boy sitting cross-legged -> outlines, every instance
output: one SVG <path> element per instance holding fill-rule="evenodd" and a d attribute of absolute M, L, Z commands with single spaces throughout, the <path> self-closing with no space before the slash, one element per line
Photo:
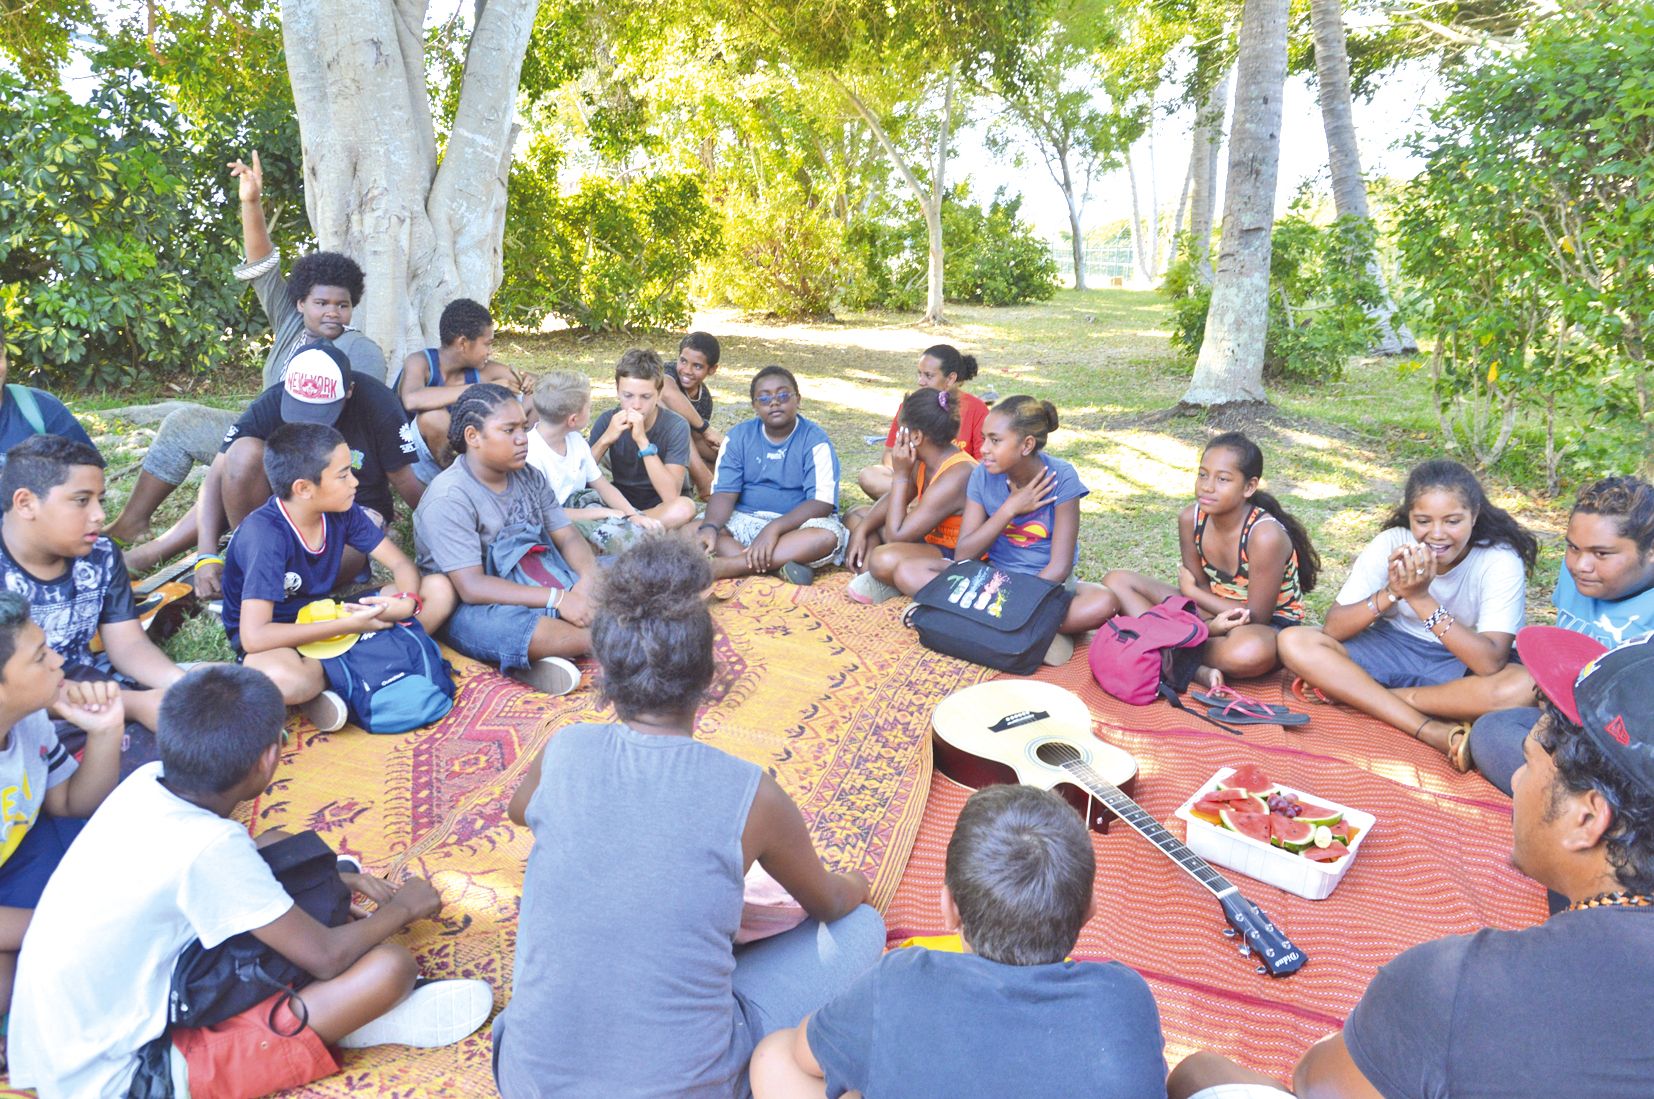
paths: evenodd
<path fill-rule="evenodd" d="M 1146 1099 L 1164 1095 L 1165 1062 L 1157 1008 L 1144 980 L 1121 963 L 1064 962 L 1091 910 L 1095 859 L 1084 823 L 1059 796 L 1027 786 L 1001 785 L 979 790 L 965 804 L 948 847 L 941 903 L 946 924 L 960 933 L 965 953 L 900 948 L 795 1029 L 771 1033 L 753 1053 L 751 1077 L 755 1099 L 838 1096 L 853 1090 L 873 1099 L 965 1099 L 1010 1096 L 1085 1096 L 1089 1099 Z"/>
<path fill-rule="evenodd" d="M 5 808 L 0 817 L 0 1016 L 9 1009 L 16 955 L 45 884 L 94 809 L 117 784 L 125 719 L 118 686 L 110 682 L 71 682 L 63 679 L 63 659 L 50 648 L 42 630 L 31 620 L 28 602 L 16 594 L 0 591 L 0 802 Z M 60 745 L 45 707 L 54 706 L 59 713 L 86 733 L 85 755 L 79 763 Z"/>
<path fill-rule="evenodd" d="M 793 373 L 775 364 L 760 369 L 748 387 L 756 417 L 733 426 L 724 440 L 714 472 L 714 490 L 696 534 L 704 550 L 711 555 L 714 579 L 778 571 L 782 578 L 796 584 L 811 584 L 815 569 L 842 562 L 849 535 L 837 516 L 839 461 L 829 437 L 819 425 L 799 415 L 800 391 Z"/>
<path fill-rule="evenodd" d="M 414 427 L 413 440 L 419 457 L 413 468 L 416 477 L 426 485 L 453 460 L 453 453 L 447 442 L 450 408 L 464 388 L 483 380 L 513 386 L 517 382 L 509 367 L 491 358 L 495 332 L 494 320 L 486 307 L 471 299 L 459 298 L 445 306 L 439 318 L 440 346 L 409 355 L 397 386 L 398 395 Z"/>
<path fill-rule="evenodd" d="M 269 676 L 287 704 L 300 706 L 321 732 L 341 728 L 348 717 L 343 699 L 328 689 L 323 663 L 300 652 L 299 647 L 340 635 L 379 631 L 417 615 L 428 633 L 440 625 L 449 601 L 432 583 L 425 586 L 433 605 L 425 608 L 416 567 L 355 501 L 357 484 L 349 446 L 335 428 L 315 423 L 285 424 L 271 434 L 264 451 L 265 472 L 275 494 L 240 524 L 225 553 L 223 622 L 231 644 L 249 666 Z M 347 605 L 348 617 L 299 625 L 298 613 L 308 602 L 328 596 L 341 582 L 341 561 L 347 545 L 375 559 L 392 572 L 394 580 L 378 594 Z"/>
<path fill-rule="evenodd" d="M 614 374 L 619 406 L 603 413 L 591 427 L 590 444 L 593 459 L 609 466 L 612 483 L 635 508 L 672 530 L 687 524 L 695 517 L 695 504 L 683 491 L 691 450 L 689 425 L 679 414 L 661 405 L 665 374 L 659 356 L 651 350 L 634 348 L 622 353 Z"/>
<path fill-rule="evenodd" d="M 65 661 L 65 676 L 79 680 L 115 680 L 121 685 L 130 743 L 125 747 L 125 771 L 154 758 L 152 735 L 162 690 L 184 673 L 148 636 L 138 618 L 129 577 L 120 553 L 103 531 L 104 460 L 92 447 L 66 438 L 48 435 L 32 437 L 10 450 L 0 481 L 0 586 L 29 600 L 33 620 L 43 629 L 48 644 Z M 78 751 L 83 738 L 79 727 L 60 721 L 57 733 L 71 751 Z M 94 638 L 101 638 L 102 652 L 93 652 Z"/>
<path fill-rule="evenodd" d="M 10 1030 L 11 1086 L 36 1088 L 42 1098 L 127 1095 L 139 1066 L 141 1048 L 167 1030 L 171 977 L 181 953 L 197 938 L 209 948 L 245 931 L 314 978 L 299 988 L 307 1019 L 300 1020 L 283 991 L 216 1026 L 170 1030 L 173 1076 L 186 1075 L 197 1099 L 238 1099 L 303 1085 L 339 1070 L 333 1047 L 355 1048 L 392 1043 L 430 1047 L 456 1042 L 481 1024 L 492 1008 L 492 992 L 483 981 L 437 980 L 416 985 L 417 965 L 406 948 L 384 942 L 412 922 L 438 915 L 443 900 L 426 880 L 410 879 L 400 885 L 344 874 L 345 885 L 378 899 L 374 914 L 330 929 L 295 904 L 258 851 L 273 832 L 256 841 L 232 817 L 238 806 L 268 789 L 280 762 L 285 713 L 280 695 L 265 677 L 244 667 L 216 665 L 196 669 L 166 692 L 158 732 L 161 760 L 141 768 L 111 794 L 80 834 L 46 887 L 19 961 Z"/>

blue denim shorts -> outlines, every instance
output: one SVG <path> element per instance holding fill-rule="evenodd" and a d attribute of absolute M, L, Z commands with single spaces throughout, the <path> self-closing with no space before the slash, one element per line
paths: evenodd
<path fill-rule="evenodd" d="M 0 868 L 0 905 L 26 909 L 37 907 L 43 889 L 73 841 L 88 821 L 84 819 L 51 816 L 41 813 L 29 828 L 10 857 Z"/>
<path fill-rule="evenodd" d="M 1448 682 L 1466 675 L 1467 667 L 1442 644 L 1416 637 L 1384 621 L 1379 621 L 1343 643 L 1348 656 L 1379 684 L 1387 688 L 1426 687 Z"/>
<path fill-rule="evenodd" d="M 528 650 L 533 633 L 541 619 L 551 615 L 544 609 L 513 605 L 460 603 L 441 631 L 444 639 L 462 654 L 482 662 L 498 666 L 503 671 L 529 666 Z"/>

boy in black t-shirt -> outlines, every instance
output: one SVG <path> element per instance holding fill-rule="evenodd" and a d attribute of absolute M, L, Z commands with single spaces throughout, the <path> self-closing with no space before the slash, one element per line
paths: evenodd
<path fill-rule="evenodd" d="M 589 437 L 593 459 L 610 468 L 612 483 L 633 506 L 668 529 L 682 527 L 693 519 L 696 511 L 693 501 L 683 494 L 684 479 L 692 451 L 689 426 L 682 416 L 660 405 L 665 376 L 659 355 L 650 350 L 633 348 L 624 353 L 616 367 L 615 378 L 619 406 L 602 414 L 592 426 Z"/>
<path fill-rule="evenodd" d="M 705 383 L 716 372 L 720 357 L 720 345 L 715 337 L 705 331 L 691 331 L 681 339 L 676 364 L 666 364 L 662 402 L 667 408 L 683 417 L 690 427 L 692 443 L 688 471 L 696 491 L 704 500 L 711 497 L 712 469 L 717 460 L 723 436 L 710 425 L 713 402 L 711 390 Z"/>
<path fill-rule="evenodd" d="M 1024 1094 L 1085 1096 L 1089 1099 L 1139 1099 L 1162 1094 L 1165 1069 L 1157 1009 L 1145 980 L 1122 964 L 1065 961 L 1090 913 L 1095 861 L 1086 826 L 1061 797 L 1026 785 L 999 785 L 980 790 L 965 804 L 948 847 L 941 905 L 946 924 L 960 933 L 963 954 L 917 948 L 895 950 L 847 990 L 797 1027 L 769 1034 L 753 1053 L 750 1077 L 755 1099 L 838 1096 L 848 1091 L 907 1099 L 991 1099 Z"/>
<path fill-rule="evenodd" d="M 293 423 L 275 429 L 264 448 L 265 476 L 278 491 L 240 524 L 226 551 L 223 620 L 232 645 L 245 655 L 245 665 L 265 673 L 281 691 L 284 703 L 300 706 L 323 733 L 343 726 L 347 711 L 340 697 L 329 689 L 319 656 L 305 653 L 312 645 L 338 637 L 378 631 L 425 612 L 420 622 L 432 631 L 440 624 L 436 598 L 428 612 L 424 606 L 418 569 L 359 505 L 351 449 L 338 431 L 323 424 Z M 332 592 L 346 574 L 341 567 L 347 547 L 374 558 L 391 571 L 394 580 L 379 593 L 344 605 L 345 618 L 299 624 L 297 619 L 303 606 Z"/>
<path fill-rule="evenodd" d="M 226 521 L 231 529 L 270 498 L 271 486 L 263 466 L 267 438 L 284 423 L 307 422 L 335 426 L 348 447 L 358 485 L 357 500 L 382 531 L 393 519 L 392 486 L 410 507 L 416 507 L 424 489 L 410 468 L 415 458 L 413 428 L 392 391 L 372 379 L 355 377 L 343 352 L 324 343 L 301 351 L 294 356 L 282 381 L 263 392 L 228 431 L 221 450 L 203 482 L 198 503 L 198 555 L 195 574 L 197 595 L 207 599 L 220 591 L 223 562 L 216 549 Z M 363 569 L 366 560 L 358 553 L 346 552 L 341 575 L 353 578 Z"/>

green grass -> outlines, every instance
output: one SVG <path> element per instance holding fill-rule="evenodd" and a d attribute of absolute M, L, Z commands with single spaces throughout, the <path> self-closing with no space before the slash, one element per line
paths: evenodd
<path fill-rule="evenodd" d="M 914 365 L 925 346 L 948 341 L 977 356 L 983 370 L 969 388 L 980 395 L 1026 393 L 1053 401 L 1062 414 L 1062 427 L 1052 438 L 1050 452 L 1073 462 L 1092 492 L 1083 502 L 1079 575 L 1092 580 L 1117 566 L 1173 578 L 1177 562 L 1175 515 L 1191 498 L 1194 468 L 1202 442 L 1220 430 L 1241 426 L 1256 438 L 1266 454 L 1265 485 L 1308 525 L 1325 562 L 1325 580 L 1307 601 L 1317 614 L 1325 611 L 1354 557 L 1395 503 L 1410 465 L 1444 453 L 1425 373 L 1387 360 L 1357 361 L 1341 382 L 1273 388 L 1273 411 L 1241 422 L 1166 414 L 1185 389 L 1192 366 L 1170 349 L 1167 308 L 1153 292 L 1062 291 L 1050 302 L 1008 309 L 951 305 L 946 326 L 916 326 L 911 315 L 860 312 L 826 323 L 779 324 L 709 310 L 695 321 L 721 338 L 723 362 L 712 380 L 715 424 L 724 429 L 750 414 L 745 383 L 760 366 L 779 362 L 799 377 L 805 415 L 824 425 L 839 449 L 845 508 L 864 501 L 855 481 L 858 469 L 879 459 L 880 447 L 863 441 L 884 432 L 901 397 L 914 385 Z M 665 356 L 676 352 L 672 336 L 568 333 L 501 335 L 495 354 L 529 373 L 558 368 L 581 370 L 593 378 L 596 410 L 605 408 L 613 363 L 628 346 L 653 345 Z M 1494 500 L 1549 537 L 1529 602 L 1546 609 L 1560 554 L 1555 537 L 1566 514 L 1556 503 L 1496 478 L 1487 483 Z M 175 651 L 204 652 L 211 648 L 204 622 L 174 640 Z M 133 442 L 110 457 L 116 472 L 141 456 L 141 434 L 126 434 Z M 223 378 L 209 402 L 227 405 L 248 397 Z M 134 466 L 111 480 L 112 511 L 128 492 Z M 113 407 L 139 399 L 102 396 L 86 406 Z M 188 501 L 182 491 L 157 522 L 180 513 Z M 123 435 L 123 424 L 110 421 L 111 438 Z"/>

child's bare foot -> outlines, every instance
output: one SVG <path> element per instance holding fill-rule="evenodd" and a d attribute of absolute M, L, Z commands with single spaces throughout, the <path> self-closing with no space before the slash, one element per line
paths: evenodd
<path fill-rule="evenodd" d="M 1220 670 L 1201 665 L 1196 668 L 1193 679 L 1209 691 L 1220 690 L 1224 685 L 1223 675 Z"/>

